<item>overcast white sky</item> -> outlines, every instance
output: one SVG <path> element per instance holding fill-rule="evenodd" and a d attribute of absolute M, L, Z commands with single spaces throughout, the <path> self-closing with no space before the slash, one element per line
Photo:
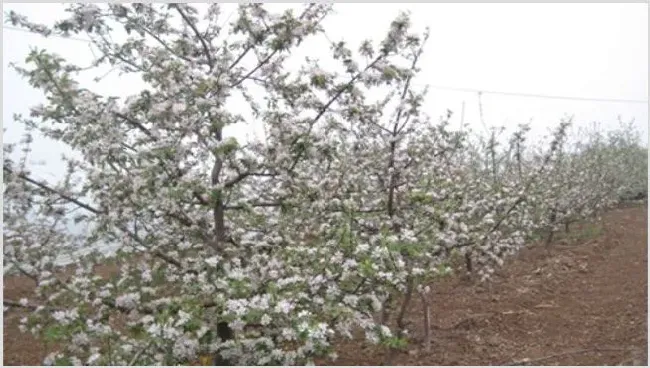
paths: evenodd
<path fill-rule="evenodd" d="M 331 40 L 345 39 L 355 43 L 364 38 L 382 38 L 389 23 L 400 9 L 412 11 L 415 25 L 420 28 L 431 27 L 431 36 L 422 61 L 422 72 L 417 83 L 482 90 L 595 98 L 648 100 L 648 4 L 336 4 L 336 13 L 326 23 L 327 34 Z M 605 129 L 615 127 L 619 114 L 625 121 L 634 118 L 646 144 L 648 135 L 648 104 L 639 104 L 557 100 L 485 94 L 482 98 L 485 124 L 511 127 L 532 120 L 533 134 L 543 134 L 567 114 L 574 115 L 576 124 L 584 125 L 598 120 Z M 50 39 L 5 28 L 3 34 L 3 124 L 7 131 L 2 139 L 15 142 L 22 132 L 12 118 L 13 113 L 27 113 L 29 107 L 43 101 L 41 93 L 33 89 L 7 66 L 11 62 L 22 62 L 32 46 L 50 49 L 75 62 L 86 64 L 94 58 L 91 49 L 83 42 L 54 38 Z M 477 93 L 432 89 L 428 97 L 427 112 L 436 119 L 449 109 L 455 112 L 455 124 L 459 123 L 461 107 L 465 101 L 465 122 L 480 130 Z M 33 20 L 49 24 L 63 15 L 63 6 L 56 4 L 3 4 L 3 12 L 12 9 L 27 15 Z M 40 170 L 43 177 L 62 172 L 63 166 L 57 162 L 63 147 L 53 142 L 40 141 L 35 143 L 33 160 L 47 160 L 48 167 Z M 126 80 L 113 75 L 91 89 L 124 96 L 136 92 L 137 80 Z M 308 45 L 304 52 L 315 57 L 327 47 L 323 43 Z M 253 128 L 245 125 L 236 135 L 243 136 Z M 232 4 L 226 4 L 224 14 L 229 15 Z"/>

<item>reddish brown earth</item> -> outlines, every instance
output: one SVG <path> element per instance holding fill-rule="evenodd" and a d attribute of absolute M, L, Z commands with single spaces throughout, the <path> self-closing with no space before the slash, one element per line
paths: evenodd
<path fill-rule="evenodd" d="M 602 221 L 575 227 L 568 236 L 557 241 L 548 252 L 541 246 L 530 247 L 506 264 L 489 284 L 483 285 L 459 278 L 449 278 L 434 284 L 431 306 L 432 336 L 429 352 L 421 344 L 423 334 L 421 306 L 415 302 L 408 316 L 409 328 L 416 336 L 408 348 L 395 354 L 392 365 L 499 365 L 528 363 L 532 365 L 647 365 L 647 207 L 635 207 L 609 211 Z M 4 315 L 4 365 L 38 365 L 48 348 L 28 335 L 21 334 L 17 327 L 19 312 L 12 310 Z M 331 365 L 382 365 L 386 356 L 382 349 L 367 346 L 358 341 L 340 343 L 338 360 Z M 33 285 L 21 278 L 7 278 L 4 288 L 5 298 L 15 300 L 30 293 Z"/>

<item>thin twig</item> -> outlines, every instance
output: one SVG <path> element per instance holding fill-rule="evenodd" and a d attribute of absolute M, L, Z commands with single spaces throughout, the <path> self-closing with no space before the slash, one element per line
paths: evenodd
<path fill-rule="evenodd" d="M 152 345 L 153 341 L 152 339 L 144 348 L 139 351 L 138 352 L 129 363 L 128 366 L 134 366 L 137 361 L 144 352 Z"/>
<path fill-rule="evenodd" d="M 41 306 L 32 304 L 22 304 L 18 302 L 11 300 L 5 300 L 7 299 L 3 300 L 3 305 L 8 307 L 23 308 L 21 309 L 35 310 L 39 308 Z M 45 306 L 43 306 L 42 307 L 46 309 L 50 309 L 54 310 L 53 308 Z"/>

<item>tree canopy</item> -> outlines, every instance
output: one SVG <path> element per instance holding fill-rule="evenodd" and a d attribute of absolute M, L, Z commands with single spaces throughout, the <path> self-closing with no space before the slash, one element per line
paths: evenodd
<path fill-rule="evenodd" d="M 553 233 L 559 225 L 594 215 L 615 203 L 622 192 L 644 186 L 648 171 L 628 126 L 605 137 L 597 131 L 577 143 L 567 144 L 568 120 L 562 121 L 544 146 L 527 142 L 524 125 L 506 143 L 498 144 L 498 131 L 480 142 L 470 139 L 470 132 L 450 129 L 448 116 L 436 123 L 424 113 L 425 90 L 414 83 L 428 32 L 414 32 L 407 12 L 398 14 L 383 37 L 353 45 L 333 41 L 328 55 L 339 66 L 327 69 L 316 56 L 307 58 L 298 69 L 285 65 L 292 51 L 322 30 L 322 20 L 332 12 L 331 5 L 307 4 L 298 12 L 271 13 L 261 4 L 240 5 L 235 19 L 224 26 L 218 4 L 210 4 L 205 15 L 189 4 L 71 4 L 68 17 L 51 26 L 36 24 L 13 11 L 7 21 L 46 36 L 85 33 L 102 53 L 91 67 L 111 66 L 123 73 L 136 73 L 149 86 L 124 98 L 97 95 L 74 80 L 83 68 L 45 50 L 33 50 L 17 71 L 46 96 L 46 103 L 32 108 L 29 115 L 16 118 L 29 131 L 24 142 L 4 145 L 4 265 L 38 282 L 34 300 L 19 301 L 33 312 L 22 321 L 26 330 L 61 344 L 48 358 L 46 364 L 142 365 L 186 363 L 208 353 L 222 364 L 261 365 L 303 364 L 336 353 L 334 341 L 361 331 L 369 343 L 381 343 L 394 350 L 409 342 L 403 313 L 414 298 L 427 299 L 432 281 L 449 273 L 453 257 L 464 256 L 471 271 L 485 280 L 538 231 Z M 26 162 L 9 158 L 20 147 L 27 158 L 33 132 L 61 141 L 79 153 L 79 158 L 69 158 L 66 178 L 56 183 L 36 180 Z M 69 275 L 62 276 L 53 260 L 64 249 L 83 249 L 106 243 L 118 244 L 117 254 L 94 252 L 78 256 Z M 249 115 L 265 124 L 265 141 L 242 142 L 223 133 L 226 127 L 243 123 Z M 115 261 L 121 269 L 109 278 L 95 275 L 94 265 Z M 235 95 L 244 97 L 249 111 L 245 114 L 229 105 Z M 71 235 L 67 228 L 70 222 L 89 224 L 89 232 Z M 129 36 L 117 42 L 110 35 L 123 29 Z"/>

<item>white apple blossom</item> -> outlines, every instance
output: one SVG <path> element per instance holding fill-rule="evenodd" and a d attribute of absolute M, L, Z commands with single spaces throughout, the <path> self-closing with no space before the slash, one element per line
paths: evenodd
<path fill-rule="evenodd" d="M 289 68 L 287 59 L 294 49 L 322 30 L 320 24 L 332 6 L 306 3 L 300 13 L 273 14 L 261 4 L 241 4 L 236 18 L 226 26 L 215 3 L 204 16 L 191 4 L 113 4 L 97 5 L 69 4 L 70 17 L 52 27 L 36 24 L 13 12 L 8 17 L 15 25 L 46 34 L 88 33 L 102 56 L 95 65 L 141 76 L 147 87 L 123 99 L 98 95 L 75 82 L 78 67 L 47 51 L 35 50 L 17 71 L 46 95 L 48 102 L 32 109 L 29 117 L 16 117 L 28 132 L 20 143 L 4 143 L 4 271 L 27 273 L 37 281 L 36 297 L 49 303 L 34 310 L 22 325 L 36 335 L 47 334 L 49 326 L 69 326 L 57 337 L 61 351 L 51 353 L 45 363 L 166 365 L 187 364 L 205 351 L 215 355 L 216 365 L 307 364 L 317 357 L 336 355 L 332 343 L 337 337 L 352 338 L 355 330 L 363 331 L 369 343 L 394 344 L 408 335 L 400 312 L 389 314 L 394 300 L 429 294 L 435 280 L 452 272 L 450 263 L 460 255 L 469 271 L 485 280 L 535 235 L 550 233 L 577 220 L 598 215 L 622 197 L 641 194 L 647 184 L 647 158 L 628 126 L 605 135 L 596 130 L 570 141 L 568 122 L 562 122 L 545 142 L 528 143 L 523 125 L 505 142 L 497 129 L 486 137 L 471 131 L 454 131 L 449 124 L 450 115 L 435 123 L 422 111 L 426 89 L 416 88 L 418 64 L 428 34 L 413 33 L 408 14 L 399 14 L 381 42 L 364 41 L 356 52 L 344 42 L 332 45 L 331 59 L 344 68 L 324 68 L 325 63 L 311 58 L 298 68 Z M 64 158 L 69 170 L 59 183 L 42 182 L 26 163 L 34 133 L 68 144 L 80 158 Z M 245 123 L 249 114 L 266 129 L 264 141 L 240 142 L 227 134 L 231 127 Z M 75 254 L 70 278 L 63 282 L 54 261 L 76 249 L 96 249 L 107 244 L 116 245 L 113 253 Z M 93 266 L 108 262 L 118 263 L 120 271 L 108 278 L 92 277 Z M 110 35 L 117 26 L 129 34 L 127 41 L 114 44 Z M 86 234 L 72 235 L 67 229 L 72 222 L 88 227 Z M 231 108 L 237 96 L 248 102 L 248 112 Z M 108 322 L 122 316 L 128 328 L 118 328 Z M 105 343 L 109 338 L 122 344 L 118 349 Z M 31 307 L 26 299 L 13 304 Z"/>

